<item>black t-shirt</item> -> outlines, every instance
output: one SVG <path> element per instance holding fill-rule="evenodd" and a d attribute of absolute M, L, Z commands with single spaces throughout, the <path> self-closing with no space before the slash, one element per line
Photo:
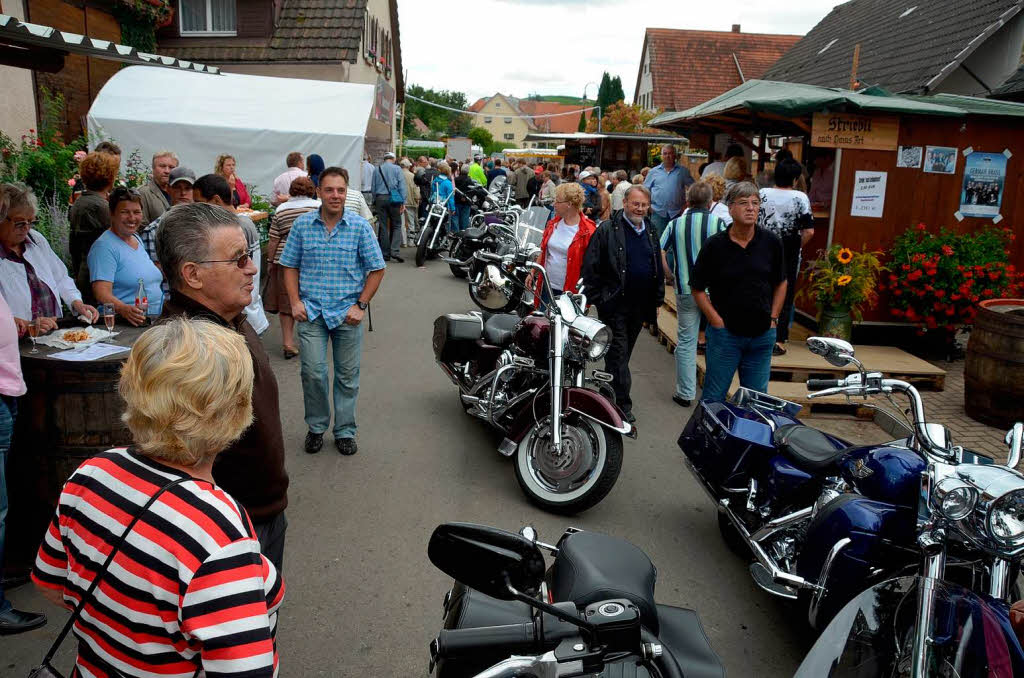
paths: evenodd
<path fill-rule="evenodd" d="M 777 236 L 759 227 L 755 229 L 754 236 L 744 249 L 730 238 L 731 227 L 709 238 L 701 249 L 690 277 L 691 290 L 706 290 L 715 309 L 723 318 L 726 328 L 734 334 L 750 337 L 758 336 L 770 328 L 772 300 L 776 286 L 785 279 L 783 245 Z"/>

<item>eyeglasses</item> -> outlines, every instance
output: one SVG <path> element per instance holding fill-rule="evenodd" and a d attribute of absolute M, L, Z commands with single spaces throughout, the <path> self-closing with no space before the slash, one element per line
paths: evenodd
<path fill-rule="evenodd" d="M 240 255 L 239 257 L 233 259 L 219 260 L 209 260 L 194 262 L 200 264 L 213 263 L 235 263 L 238 269 L 242 269 L 246 268 L 252 260 L 252 254 L 256 248 L 254 247 Z"/>
<path fill-rule="evenodd" d="M 759 200 L 752 200 L 750 201 L 734 201 L 736 205 L 742 208 L 749 208 L 747 207 L 759 208 L 761 204 Z"/>
<path fill-rule="evenodd" d="M 38 223 L 38 219 L 29 221 L 28 220 L 14 221 L 9 219 L 15 228 L 34 228 Z"/>

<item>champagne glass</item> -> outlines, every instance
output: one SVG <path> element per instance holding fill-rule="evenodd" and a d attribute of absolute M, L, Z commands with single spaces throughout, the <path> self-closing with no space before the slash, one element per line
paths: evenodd
<path fill-rule="evenodd" d="M 101 309 L 105 325 L 108 331 L 112 333 L 115 323 L 115 309 L 113 304 L 104 304 Z"/>
<path fill-rule="evenodd" d="M 28 334 L 32 343 L 32 348 L 30 352 L 33 354 L 38 353 L 37 342 L 37 338 L 41 331 L 42 327 L 42 316 L 33 316 L 32 320 L 28 325 Z"/>

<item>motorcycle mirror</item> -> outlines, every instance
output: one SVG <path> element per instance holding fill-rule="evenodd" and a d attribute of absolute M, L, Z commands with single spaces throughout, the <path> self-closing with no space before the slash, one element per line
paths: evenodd
<path fill-rule="evenodd" d="M 1005 441 L 1009 447 L 1009 453 L 1006 466 L 1014 470 L 1020 461 L 1021 455 L 1022 441 L 1024 441 L 1024 424 L 1019 422 L 1014 424 L 1013 428 L 1006 434 Z"/>
<path fill-rule="evenodd" d="M 539 547 L 525 536 L 486 526 L 464 523 L 447 523 L 438 526 L 432 534 L 428 548 L 428 557 L 436 567 L 463 584 L 499 600 L 517 599 L 509 587 L 531 594 L 537 591 L 543 579 L 545 564 Z"/>
<path fill-rule="evenodd" d="M 822 356 L 826 361 L 835 366 L 839 367 L 843 367 L 853 362 L 854 356 L 854 348 L 850 343 L 840 339 L 829 337 L 809 337 L 806 343 L 809 350 L 813 353 Z"/>

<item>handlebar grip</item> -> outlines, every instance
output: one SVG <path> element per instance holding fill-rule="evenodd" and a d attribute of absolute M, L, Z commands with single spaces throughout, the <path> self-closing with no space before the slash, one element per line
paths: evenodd
<path fill-rule="evenodd" d="M 492 649 L 500 649 L 512 652 L 526 652 L 535 651 L 539 644 L 534 622 L 527 623 L 460 629 L 442 629 L 434 641 L 433 654 L 438 658 L 452 658 Z"/>
<path fill-rule="evenodd" d="M 837 388 L 843 386 L 843 380 L 837 379 L 807 379 L 807 387 L 812 390 L 821 390 L 831 388 Z"/>

